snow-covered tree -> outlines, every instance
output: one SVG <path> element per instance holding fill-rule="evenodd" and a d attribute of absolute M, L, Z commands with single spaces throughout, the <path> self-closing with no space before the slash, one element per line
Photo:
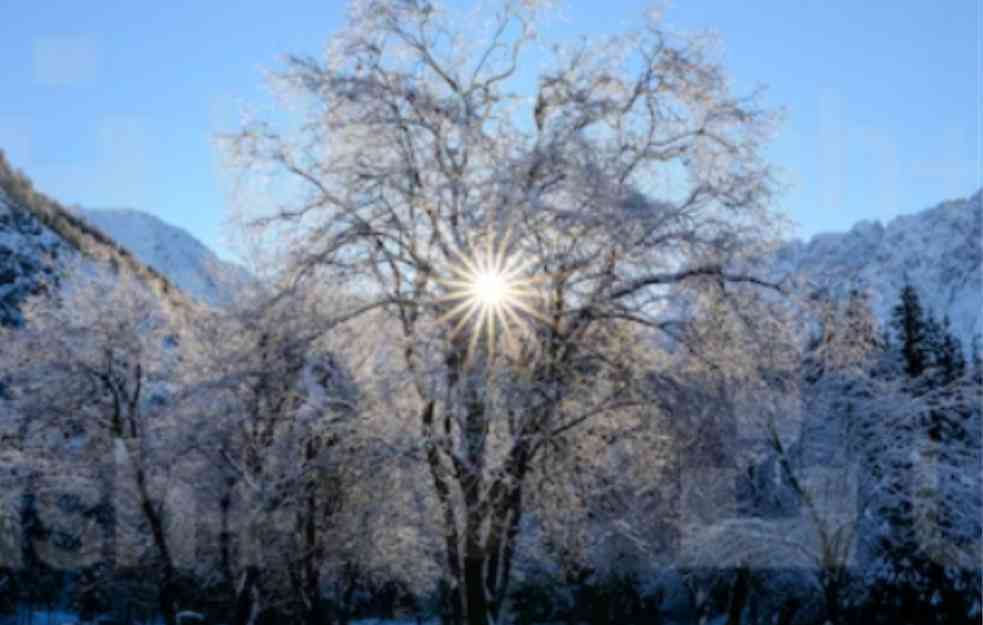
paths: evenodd
<path fill-rule="evenodd" d="M 891 324 L 896 333 L 901 346 L 901 350 L 904 360 L 904 368 L 907 375 L 912 378 L 919 377 L 929 364 L 929 357 L 927 340 L 928 328 L 923 308 L 917 290 L 907 283 L 902 289 L 898 303 L 892 310 L 892 317 Z"/>
<path fill-rule="evenodd" d="M 771 173 L 759 154 L 776 117 L 750 97 L 736 96 L 705 38 L 673 36 L 652 17 L 641 29 L 609 40 L 551 48 L 539 41 L 535 24 L 544 17 L 543 2 L 504 2 L 487 19 L 463 20 L 433 2 L 354 1 L 348 26 L 331 38 L 325 59 L 292 57 L 274 82 L 299 98 L 309 115 L 295 132 L 255 121 L 229 139 L 230 150 L 257 191 L 280 191 L 276 209 L 250 221 L 277 235 L 295 279 L 345 284 L 401 327 L 402 375 L 412 379 L 416 417 L 445 538 L 445 573 L 455 595 L 453 605 L 473 625 L 485 625 L 499 614 L 506 591 L 530 473 L 557 438 L 640 401 L 633 390 L 638 380 L 619 343 L 619 325 L 629 323 L 656 332 L 668 329 L 665 310 L 670 286 L 684 284 L 696 292 L 754 279 L 728 270 L 733 261 L 771 236 Z M 543 66 L 530 93 L 526 74 L 538 63 Z M 476 33 L 458 27 L 463 22 L 490 26 Z"/>
<path fill-rule="evenodd" d="M 268 289 L 258 288 L 256 293 L 242 297 L 234 307 L 201 315 L 194 324 L 189 341 L 196 355 L 189 362 L 183 409 L 192 414 L 202 470 L 198 491 L 205 493 L 198 512 L 210 521 L 205 542 L 211 545 L 205 568 L 215 572 L 217 590 L 230 599 L 230 623 L 254 623 L 266 611 L 300 614 L 305 623 L 323 620 L 322 584 L 325 571 L 358 557 L 339 547 L 353 528 L 342 523 L 341 511 L 350 508 L 349 493 L 353 482 L 369 465 L 369 458 L 360 459 L 365 443 L 355 428 L 360 409 L 360 389 L 343 361 L 343 345 L 333 338 L 325 304 L 297 292 L 271 294 Z"/>
<path fill-rule="evenodd" d="M 97 500 L 68 519 L 50 518 L 81 543 L 80 549 L 65 549 L 52 540 L 39 544 L 30 535 L 24 545 L 29 557 L 39 557 L 55 568 L 97 571 L 89 581 L 94 588 L 111 588 L 112 579 L 122 568 L 137 566 L 148 541 L 159 587 L 159 607 L 167 623 L 176 623 L 175 593 L 178 574 L 170 528 L 171 507 L 166 482 L 177 474 L 185 447 L 180 444 L 181 423 L 171 408 L 171 394 L 181 358 L 179 351 L 181 318 L 186 312 L 156 298 L 146 285 L 126 271 L 111 271 L 94 263 L 81 261 L 68 267 L 62 288 L 54 295 L 39 295 L 23 304 L 25 327 L 9 331 L 5 343 L 13 348 L 0 363 L 13 391 L 10 403 L 19 423 L 21 451 L 29 488 L 35 483 L 30 476 L 40 476 L 69 496 Z"/>
<path fill-rule="evenodd" d="M 878 404 L 867 424 L 866 439 L 879 445 L 878 453 L 870 455 L 877 518 L 880 523 L 875 574 L 870 578 L 874 596 L 884 614 L 921 622 L 955 622 L 973 618 L 969 612 L 977 598 L 969 589 L 977 587 L 980 573 L 981 517 L 983 510 L 980 491 L 981 442 L 977 387 L 967 374 L 960 347 L 945 323 L 939 325 L 930 313 L 921 315 L 917 292 L 906 287 L 895 310 L 894 324 L 900 346 L 901 374 L 885 378 L 870 394 Z"/>
<path fill-rule="evenodd" d="M 853 293 L 844 303 L 812 298 L 798 304 L 817 308 L 807 316 L 819 320 L 796 365 L 774 366 L 764 355 L 775 349 L 796 354 L 795 330 L 805 325 L 794 318 L 784 334 L 778 327 L 755 334 L 749 373 L 739 385 L 753 400 L 735 403 L 733 409 L 748 425 L 749 442 L 764 435 L 775 480 L 768 486 L 776 497 L 792 496 L 796 513 L 771 517 L 752 508 L 743 517 L 724 512 L 684 534 L 683 553 L 689 558 L 736 568 L 749 567 L 751 578 L 780 585 L 790 569 L 802 570 L 813 585 L 819 616 L 834 622 L 852 618 L 912 619 L 921 623 L 937 617 L 948 623 L 971 619 L 973 579 L 978 578 L 980 538 L 979 438 L 931 434 L 938 415 L 964 419 L 966 429 L 977 431 L 980 423 L 968 416 L 974 391 L 968 375 L 946 387 L 934 387 L 921 378 L 935 371 L 936 353 L 915 342 L 907 352 L 924 355 L 925 369 L 914 381 L 906 375 L 905 351 L 889 352 L 863 293 Z M 740 338 L 719 321 L 710 327 L 711 333 L 725 336 L 727 345 L 740 346 Z M 750 301 L 739 307 L 756 319 L 781 320 L 781 315 L 761 314 Z M 747 593 L 736 574 L 729 606 L 740 612 L 734 601 Z M 759 599 L 753 596 L 746 602 L 750 611 Z M 745 618 L 732 611 L 731 623 Z"/>

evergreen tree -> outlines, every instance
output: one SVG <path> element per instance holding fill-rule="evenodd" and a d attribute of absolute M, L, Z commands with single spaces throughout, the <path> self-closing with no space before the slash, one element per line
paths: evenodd
<path fill-rule="evenodd" d="M 926 336 L 929 330 L 917 291 L 910 284 L 906 284 L 901 290 L 899 303 L 893 308 L 891 324 L 895 331 L 899 342 L 904 365 L 904 372 L 911 378 L 917 378 L 924 372 L 928 365 L 928 355 L 926 351 Z"/>
<path fill-rule="evenodd" d="M 937 323 L 930 314 L 926 323 L 926 347 L 927 361 L 931 363 L 931 375 L 924 376 L 923 390 L 935 392 L 935 402 L 939 407 L 929 412 L 929 436 L 934 443 L 950 443 L 957 440 L 964 441 L 966 435 L 965 420 L 969 414 L 956 408 L 961 402 L 953 401 L 964 391 L 956 384 L 963 379 L 967 365 L 960 341 L 952 332 L 950 319 L 947 314 L 944 318 L 942 324 Z"/>
<path fill-rule="evenodd" d="M 925 370 L 931 370 L 935 373 L 940 364 L 942 348 L 944 341 L 944 333 L 942 325 L 934 315 L 933 311 L 929 310 L 925 313 L 924 320 L 924 324 L 925 330 L 923 342 L 923 352 L 925 355 Z"/>
<path fill-rule="evenodd" d="M 966 527 L 967 510 L 976 504 L 968 503 L 960 484 L 952 482 L 959 475 L 973 475 L 972 459 L 979 442 L 973 440 L 965 384 L 966 361 L 958 338 L 953 334 L 948 316 L 940 323 L 922 308 L 917 291 L 906 284 L 891 316 L 898 343 L 895 353 L 901 369 L 899 415 L 910 414 L 910 418 L 898 419 L 890 435 L 895 446 L 902 446 L 889 462 L 875 460 L 876 471 L 870 472 L 888 491 L 896 493 L 893 502 L 879 511 L 889 530 L 880 537 L 881 577 L 871 593 L 880 606 L 878 617 L 893 623 L 950 623 L 967 622 L 966 575 L 951 552 L 971 550 L 974 529 Z"/>
<path fill-rule="evenodd" d="M 942 330 L 942 337 L 937 360 L 940 371 L 940 381 L 943 386 L 947 386 L 962 378 L 965 374 L 967 365 L 961 342 L 952 332 L 950 320 L 947 314 L 943 319 Z"/>
<path fill-rule="evenodd" d="M 983 384 L 983 350 L 981 350 L 981 336 L 977 334 L 972 338 L 971 357 L 972 372 L 971 374 L 974 381 L 978 384 Z"/>

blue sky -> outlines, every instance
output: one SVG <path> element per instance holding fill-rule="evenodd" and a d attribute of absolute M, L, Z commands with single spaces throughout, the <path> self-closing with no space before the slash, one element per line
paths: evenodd
<path fill-rule="evenodd" d="M 328 35 L 342 24 L 345 4 L 339 0 L 217 3 L 48 0 L 42 3 L 17 2 L 5 6 L 0 24 L 0 53 L 5 69 L 0 85 L 0 148 L 48 194 L 65 203 L 94 207 L 131 207 L 151 212 L 190 231 L 225 256 L 231 253 L 222 241 L 227 199 L 213 139 L 216 132 L 234 130 L 243 104 L 264 110 L 272 105 L 262 80 L 262 68 L 276 68 L 283 53 L 319 53 Z M 739 92 L 767 84 L 766 103 L 787 108 L 787 121 L 768 153 L 791 187 L 777 202 L 800 226 L 799 235 L 842 229 L 861 219 L 887 219 L 951 198 L 969 195 L 981 186 L 980 146 L 980 0 L 948 0 L 943 3 L 904 1 L 675 0 L 666 11 L 666 23 L 679 30 L 715 30 L 724 42 L 725 59 Z M 639 18 L 649 4 L 639 0 L 566 0 L 564 18 L 549 35 L 616 33 Z"/>

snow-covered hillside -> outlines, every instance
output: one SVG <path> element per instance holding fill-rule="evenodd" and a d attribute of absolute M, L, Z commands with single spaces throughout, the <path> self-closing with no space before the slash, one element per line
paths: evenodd
<path fill-rule="evenodd" d="M 938 318 L 948 314 L 955 331 L 967 347 L 973 336 L 983 331 L 983 190 L 969 198 L 945 202 L 916 214 L 899 216 L 885 225 L 878 222 L 860 222 L 847 232 L 819 234 L 807 242 L 795 239 L 782 247 L 768 261 L 774 279 L 792 276 L 805 282 L 809 291 L 823 290 L 834 296 L 844 296 L 853 288 L 869 291 L 873 308 L 883 323 L 888 319 L 902 286 L 909 281 L 919 292 L 923 302 Z M 223 261 L 190 234 L 151 215 L 132 210 L 87 210 L 72 214 L 40 194 L 24 190 L 26 179 L 20 180 L 3 161 L 0 191 L 0 324 L 15 320 L 17 303 L 55 274 L 59 257 L 85 248 L 88 255 L 116 257 L 130 263 L 129 254 L 193 297 L 210 304 L 225 304 L 252 279 L 243 268 Z M 23 207 L 25 197 L 33 197 L 34 208 Z"/>
<path fill-rule="evenodd" d="M 150 215 L 130 210 L 113 210 L 105 211 L 69 209 L 34 189 L 32 183 L 23 173 L 15 171 L 0 151 L 0 325 L 17 325 L 20 320 L 19 305 L 30 295 L 56 285 L 68 261 L 80 255 L 89 261 L 115 271 L 121 268 L 136 275 L 163 298 L 175 303 L 187 296 L 209 305 L 222 305 L 231 301 L 252 279 L 243 268 L 220 260 L 213 252 L 187 232 Z"/>
<path fill-rule="evenodd" d="M 134 210 L 82 210 L 81 216 L 132 253 L 137 259 L 168 277 L 172 282 L 186 293 L 208 304 L 219 305 L 228 303 L 250 280 L 249 274 L 241 267 L 221 260 L 211 250 L 185 230 L 167 223 L 152 215 Z"/>
<path fill-rule="evenodd" d="M 19 305 L 27 297 L 45 288 L 48 283 L 56 278 L 60 264 L 59 258 L 72 253 L 71 248 L 51 230 L 43 225 L 37 217 L 28 211 L 19 210 L 13 199 L 0 186 L 0 325 L 17 325 L 20 321 Z"/>
<path fill-rule="evenodd" d="M 954 330 L 967 347 L 973 335 L 983 332 L 983 190 L 969 198 L 949 201 L 914 214 L 899 216 L 883 226 L 880 222 L 861 221 L 846 233 L 823 233 L 806 242 L 795 240 L 780 248 L 772 262 L 775 277 L 793 275 L 805 280 L 810 289 L 824 290 L 834 297 L 844 296 L 853 288 L 868 291 L 874 311 L 883 324 L 888 320 L 901 288 L 908 281 L 918 290 L 924 305 L 938 317 L 949 314 Z"/>
<path fill-rule="evenodd" d="M 167 311 L 190 310 L 194 305 L 192 299 L 164 272 L 144 263 L 100 228 L 93 226 L 76 212 L 69 210 L 37 190 L 23 173 L 13 170 L 0 150 L 0 326 L 19 326 L 22 320 L 21 307 L 30 295 L 61 289 L 72 273 L 84 268 L 97 274 L 125 275 L 149 290 Z"/>

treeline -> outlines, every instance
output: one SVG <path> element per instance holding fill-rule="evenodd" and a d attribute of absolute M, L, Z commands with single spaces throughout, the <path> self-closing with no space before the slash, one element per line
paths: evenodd
<path fill-rule="evenodd" d="M 978 618 L 980 607 L 980 545 L 983 517 L 980 476 L 983 369 L 978 336 L 967 356 L 946 315 L 940 321 L 922 306 L 918 292 L 909 285 L 903 286 L 887 327 L 879 332 L 863 293 L 852 292 L 837 327 L 815 341 L 803 368 L 810 393 L 833 395 L 827 403 L 828 416 L 843 424 L 842 441 L 857 467 L 857 525 L 835 537 L 852 551 L 848 573 L 841 576 L 835 568 L 827 573 L 823 585 L 833 622 L 869 622 L 956 623 Z M 823 358 L 823 351 L 840 357 Z"/>
<path fill-rule="evenodd" d="M 5 333 L 4 377 L 10 389 L 4 407 L 8 534 L 2 605 L 62 606 L 87 619 L 108 613 L 123 621 L 154 613 L 175 624 L 181 612 L 196 611 L 212 623 L 345 623 L 357 618 L 427 615 L 458 623 L 452 579 L 445 567 L 440 497 L 426 481 L 428 448 L 401 416 L 400 382 L 386 366 L 393 343 L 385 323 L 341 324 L 319 295 L 288 290 L 256 294 L 237 308 L 175 323 L 138 282 L 106 273 L 54 299 L 36 298 L 25 307 L 26 327 Z M 524 499 L 528 519 L 517 529 L 514 576 L 503 602 L 512 623 L 685 623 L 727 614 L 728 623 L 971 623 L 979 611 L 981 362 L 978 346 L 967 357 L 947 321 L 935 322 L 912 288 L 905 288 L 887 330 L 880 331 L 863 295 L 854 292 L 845 303 L 822 302 L 820 328 L 794 361 L 762 368 L 760 354 L 744 353 L 755 366 L 744 371 L 676 370 L 712 355 L 706 351 L 645 372 L 651 404 L 641 412 L 614 418 L 578 435 L 556 436 Z M 690 347 L 735 339 L 736 316 L 714 304 L 685 337 Z M 773 334 L 757 347 L 784 342 Z M 794 436 L 779 431 L 796 422 Z"/>
<path fill-rule="evenodd" d="M 794 624 L 849 623 L 977 623 L 980 610 L 980 393 L 978 357 L 966 359 L 944 321 L 934 322 L 907 288 L 886 337 L 860 293 L 840 303 L 795 290 L 791 279 L 772 282 L 758 264 L 781 240 L 783 218 L 773 210 L 780 185 L 763 149 L 780 116 L 754 94 L 739 94 L 706 38 L 669 32 L 652 11 L 621 36 L 554 46 L 538 37 L 550 1 L 500 2 L 482 20 L 424 1 L 356 1 L 320 57 L 288 56 L 272 81 L 292 104 L 288 116 L 249 120 L 219 141 L 233 167 L 260 282 L 225 311 L 161 305 L 168 284 L 117 251 L 110 272 L 83 252 L 99 240 L 4 168 L 5 192 L 79 247 L 83 257 L 61 289 L 23 304 L 24 327 L 0 328 L 1 428 L 8 596 L 63 601 L 85 617 L 155 610 L 170 625 L 191 609 L 226 625 L 345 623 L 374 612 L 433 615 L 452 625 L 497 625 L 509 622 Z"/>

